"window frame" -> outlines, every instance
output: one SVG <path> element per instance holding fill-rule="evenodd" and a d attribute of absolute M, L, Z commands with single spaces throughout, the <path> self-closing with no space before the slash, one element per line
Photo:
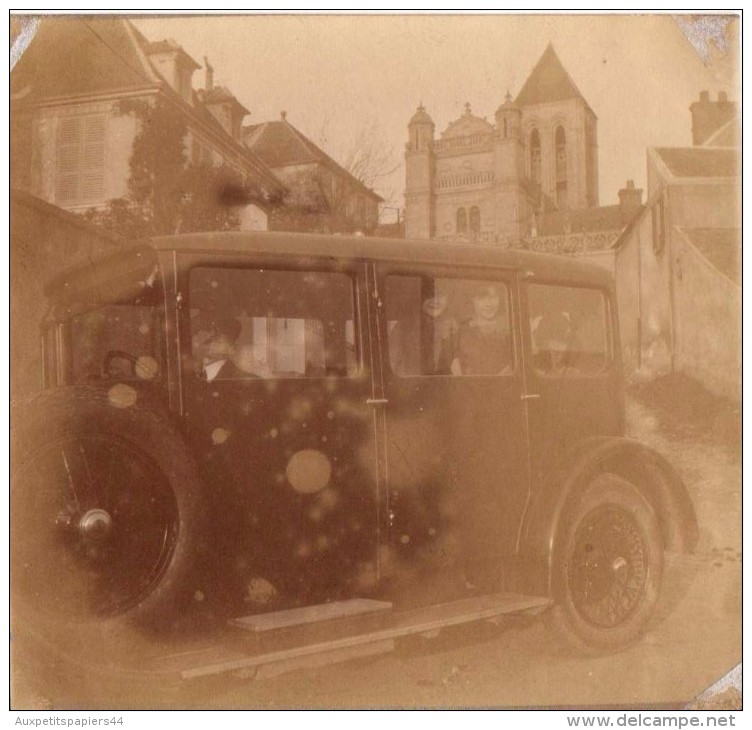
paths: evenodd
<path fill-rule="evenodd" d="M 379 308 L 383 315 L 383 324 L 385 335 L 382 339 L 382 356 L 384 372 L 390 377 L 400 380 L 423 379 L 428 378 L 434 380 L 442 378 L 455 382 L 463 382 L 473 378 L 517 378 L 523 369 L 523 349 L 519 329 L 520 313 L 517 272 L 505 269 L 479 270 L 473 268 L 466 272 L 429 267 L 422 271 L 396 265 L 388 266 L 383 264 L 379 274 L 379 286 L 383 294 L 383 305 Z M 387 314 L 388 280 L 392 277 L 419 278 L 423 280 L 430 279 L 434 280 L 441 279 L 483 284 L 498 284 L 506 289 L 507 312 L 510 329 L 510 341 L 512 361 L 511 368 L 498 373 L 480 374 L 463 374 L 457 375 L 450 373 L 420 374 L 399 374 L 393 370 L 389 342 L 389 332 Z"/>
<path fill-rule="evenodd" d="M 569 380 L 610 377 L 618 370 L 617 353 L 616 349 L 613 295 L 610 289 L 599 286 L 581 284 L 575 281 L 568 281 L 545 279 L 537 279 L 525 282 L 524 293 L 524 307 L 521 325 L 526 343 L 525 350 L 525 358 L 528 364 L 528 370 L 537 378 L 545 380 Z M 603 302 L 603 320 L 605 327 L 605 359 L 602 369 L 590 372 L 564 373 L 542 373 L 536 370 L 534 363 L 535 354 L 530 302 L 530 289 L 537 286 L 557 287 L 561 289 L 574 289 L 591 292 L 597 292 Z"/>
<path fill-rule="evenodd" d="M 366 374 L 366 352 L 364 348 L 363 333 L 364 326 L 361 322 L 360 289 L 361 285 L 359 276 L 355 266 L 347 266 L 340 268 L 331 268 L 319 261 L 303 267 L 294 265 L 286 258 L 282 260 L 275 257 L 271 262 L 267 257 L 245 261 L 212 260 L 212 258 L 203 256 L 187 265 L 182 274 L 182 289 L 186 292 L 185 303 L 180 305 L 183 312 L 180 325 L 181 337 L 181 368 L 190 374 L 190 368 L 186 365 L 192 361 L 192 345 L 191 312 L 193 308 L 191 282 L 194 271 L 201 269 L 262 272 L 267 271 L 295 273 L 302 275 L 316 273 L 346 276 L 350 283 L 350 301 L 353 326 L 353 338 L 355 362 L 351 370 L 342 375 L 331 373 L 320 375 L 291 375 L 256 376 L 252 373 L 248 373 L 250 380 L 262 383 L 286 381 L 296 381 L 361 379 Z M 227 379 L 218 382 L 232 383 L 240 380 Z M 275 317 L 275 322 L 279 322 L 284 317 Z"/>

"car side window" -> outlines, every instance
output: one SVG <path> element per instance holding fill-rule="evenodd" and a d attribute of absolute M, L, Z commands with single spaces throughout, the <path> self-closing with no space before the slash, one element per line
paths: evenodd
<path fill-rule="evenodd" d="M 392 372 L 400 377 L 421 376 L 453 376 L 504 375 L 512 372 L 514 365 L 508 287 L 501 281 L 400 275 L 389 275 L 386 280 L 386 302 L 389 362 Z"/>
<path fill-rule="evenodd" d="M 354 291 L 352 278 L 345 273 L 331 272 L 196 267 L 190 273 L 190 294 L 192 365 L 196 373 L 205 373 L 207 379 L 257 377 L 269 379 L 282 378 L 307 378 L 354 375 L 358 370 L 354 317 Z"/>
<path fill-rule="evenodd" d="M 528 287 L 528 300 L 534 370 L 539 375 L 551 377 L 590 375 L 602 372 L 607 366 L 609 359 L 609 345 L 606 301 L 602 292 L 594 289 L 542 284 L 533 284 Z"/>

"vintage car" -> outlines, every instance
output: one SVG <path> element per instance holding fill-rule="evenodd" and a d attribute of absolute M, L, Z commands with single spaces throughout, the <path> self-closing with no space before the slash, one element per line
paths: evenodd
<path fill-rule="evenodd" d="M 224 232 L 158 238 L 62 274 L 47 287 L 50 306 L 42 328 L 44 390 L 14 410 L 12 420 L 11 551 L 13 621 L 16 629 L 35 623 L 63 626 L 122 621 L 145 625 L 178 625 L 187 615 L 218 623 L 334 605 L 390 609 L 379 630 L 395 635 L 517 611 L 541 611 L 570 643 L 584 651 L 611 651 L 629 645 L 645 630 L 659 600 L 666 554 L 691 551 L 699 537 L 694 508 L 676 471 L 652 448 L 625 437 L 623 381 L 615 288 L 607 271 L 571 258 L 477 246 L 323 235 Z"/>

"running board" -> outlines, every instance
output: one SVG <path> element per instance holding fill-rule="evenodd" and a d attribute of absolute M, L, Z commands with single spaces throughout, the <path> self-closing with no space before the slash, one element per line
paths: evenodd
<path fill-rule="evenodd" d="M 293 609 L 232 619 L 227 624 L 257 633 L 332 620 L 392 609 L 392 602 L 358 598 L 345 601 L 340 601 Z"/>
<path fill-rule="evenodd" d="M 385 653 L 393 650 L 395 639 L 414 634 L 432 634 L 443 628 L 510 614 L 541 611 L 550 604 L 550 598 L 504 593 L 500 593 L 391 614 L 386 627 L 300 645 L 285 649 L 254 654 L 249 651 L 244 653 L 238 652 L 236 643 L 230 650 L 217 647 L 173 658 L 171 670 L 178 672 L 183 679 L 191 679 L 232 672 L 242 677 L 267 677 L 293 670 L 337 663 L 359 657 Z M 163 670 L 168 668 L 162 663 Z"/>

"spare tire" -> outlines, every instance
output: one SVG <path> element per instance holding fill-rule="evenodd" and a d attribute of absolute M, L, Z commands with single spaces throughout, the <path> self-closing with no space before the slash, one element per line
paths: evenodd
<path fill-rule="evenodd" d="M 106 390 L 79 386 L 47 391 L 30 400 L 11 405 L 11 501 L 10 505 L 12 618 L 14 631 L 65 628 L 73 638 L 76 627 L 126 623 L 151 624 L 164 621 L 177 611 L 183 598 L 201 528 L 201 480 L 193 458 L 166 415 L 144 403 L 144 391 L 119 383 Z"/>

